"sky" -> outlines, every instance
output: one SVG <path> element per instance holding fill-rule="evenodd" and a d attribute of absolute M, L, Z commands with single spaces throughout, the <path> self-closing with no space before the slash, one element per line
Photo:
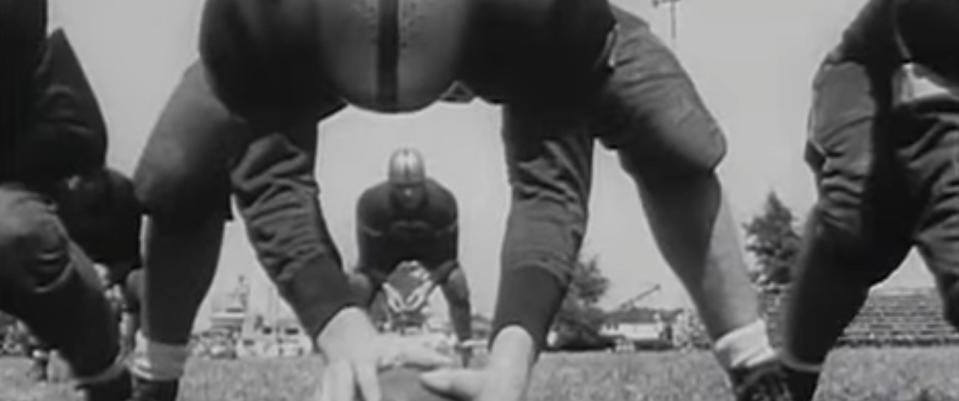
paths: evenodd
<path fill-rule="evenodd" d="M 801 158 L 812 77 L 819 61 L 833 45 L 865 0 L 683 0 L 676 8 L 676 39 L 671 39 L 668 7 L 654 8 L 649 0 L 612 0 L 616 4 L 642 16 L 675 51 L 708 106 L 726 133 L 730 151 L 719 170 L 735 218 L 740 224 L 760 212 L 766 195 L 772 189 L 801 217 L 815 200 L 811 177 Z M 425 155 L 428 173 L 448 187 L 458 199 L 460 214 L 460 257 L 472 289 L 474 310 L 489 315 L 493 309 L 499 271 L 499 252 L 509 204 L 498 109 L 478 101 L 467 105 L 438 105 L 407 115 L 381 115 L 350 108 L 321 123 L 317 172 L 326 220 L 348 267 L 356 260 L 353 222 L 355 202 L 365 188 L 385 179 L 388 154 L 398 147 L 415 146 Z M 66 30 L 98 96 L 110 130 L 109 164 L 131 173 L 154 123 L 185 67 L 195 59 L 200 0 L 89 0 L 51 2 L 51 21 Z M 594 183 L 590 204 L 591 215 L 583 255 L 596 258 L 612 285 L 601 305 L 609 308 L 658 283 L 663 289 L 645 300 L 649 306 L 689 306 L 688 297 L 659 254 L 648 229 L 633 182 L 621 171 L 614 153 L 597 146 L 594 163 Z M 284 311 L 247 243 L 241 222 L 228 225 L 216 279 L 196 324 L 202 329 L 212 308 L 243 274 L 252 281 L 252 301 L 256 310 Z M 930 278 L 914 254 L 884 286 L 930 286 Z M 436 308 L 442 310 L 444 302 L 435 295 Z"/>

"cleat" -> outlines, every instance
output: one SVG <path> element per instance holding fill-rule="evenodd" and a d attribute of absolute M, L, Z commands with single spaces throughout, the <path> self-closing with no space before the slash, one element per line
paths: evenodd
<path fill-rule="evenodd" d="M 132 393 L 132 381 L 130 373 L 124 369 L 121 373 L 114 378 L 100 383 L 81 385 L 80 389 L 86 393 L 85 401 L 129 401 Z"/>

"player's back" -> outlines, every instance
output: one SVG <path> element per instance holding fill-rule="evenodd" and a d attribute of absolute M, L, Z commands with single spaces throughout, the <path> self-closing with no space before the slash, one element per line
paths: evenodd
<path fill-rule="evenodd" d="M 202 19 L 200 37 L 200 54 L 212 84 L 219 97 L 232 109 L 248 117 L 280 120 L 284 118 L 293 118 L 298 113 L 306 113 L 318 94 L 323 92 L 322 74 L 317 58 L 315 40 L 314 0 L 207 0 Z"/>
<path fill-rule="evenodd" d="M 576 97 L 577 92 L 597 84 L 606 63 L 602 59 L 609 35 L 616 22 L 608 0 L 481 0 L 472 25 L 470 51 L 464 66 L 464 80 L 471 89 L 487 100 L 495 102 L 532 100 L 538 102 L 562 98 Z"/>
<path fill-rule="evenodd" d="M 233 108 L 245 114 L 261 112 L 263 108 L 281 109 L 292 107 L 301 113 L 308 113 L 309 104 L 323 97 L 342 98 L 356 106 L 383 112 L 399 112 L 420 109 L 435 101 L 454 82 L 465 40 L 471 0 L 207 0 L 201 31 L 201 53 L 219 94 Z"/>

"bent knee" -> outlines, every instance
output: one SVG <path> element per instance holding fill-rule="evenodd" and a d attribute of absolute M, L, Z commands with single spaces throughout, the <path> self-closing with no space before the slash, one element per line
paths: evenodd
<path fill-rule="evenodd" d="M 0 261 L 0 267 L 10 273 L 10 268 L 19 273 L 25 272 L 38 278 L 52 278 L 58 276 L 69 260 L 69 243 L 66 233 L 54 211 L 52 205 L 47 204 L 38 196 L 26 191 L 0 190 Z"/>
<path fill-rule="evenodd" d="M 468 305 L 470 293 L 465 275 L 462 271 L 462 269 L 457 269 L 452 272 L 447 280 L 443 285 L 449 303 L 459 305 Z"/>
<path fill-rule="evenodd" d="M 133 177 L 133 190 L 138 202 L 142 205 L 146 213 L 156 219 L 162 219 L 172 225 L 189 225 L 193 222 L 206 221 L 215 217 L 229 218 L 230 214 L 229 198 L 230 194 L 229 185 L 225 175 L 221 176 L 212 172 L 202 172 L 173 163 L 152 161 L 144 159 L 138 166 Z"/>
<path fill-rule="evenodd" d="M 650 146 L 646 144 L 635 144 L 631 146 L 626 146 L 619 149 L 620 163 L 627 173 L 647 183 L 664 182 L 669 182 L 690 177 L 714 175 L 716 169 L 725 157 L 727 150 L 726 140 L 719 127 L 708 129 L 693 142 L 684 146 Z"/>

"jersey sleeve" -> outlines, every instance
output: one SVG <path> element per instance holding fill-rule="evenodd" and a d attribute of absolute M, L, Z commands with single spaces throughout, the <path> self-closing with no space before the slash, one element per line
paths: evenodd
<path fill-rule="evenodd" d="M 549 327 L 559 308 L 571 280 L 572 269 L 585 233 L 592 158 L 593 140 L 588 134 L 574 125 L 572 129 L 562 126 L 565 122 L 549 109 L 531 109 L 508 106 L 505 112 L 505 146 L 512 196 L 502 254 L 502 263 L 497 303 L 494 314 L 492 339 L 504 327 L 516 325 L 528 332 L 539 349 L 544 346 Z"/>

